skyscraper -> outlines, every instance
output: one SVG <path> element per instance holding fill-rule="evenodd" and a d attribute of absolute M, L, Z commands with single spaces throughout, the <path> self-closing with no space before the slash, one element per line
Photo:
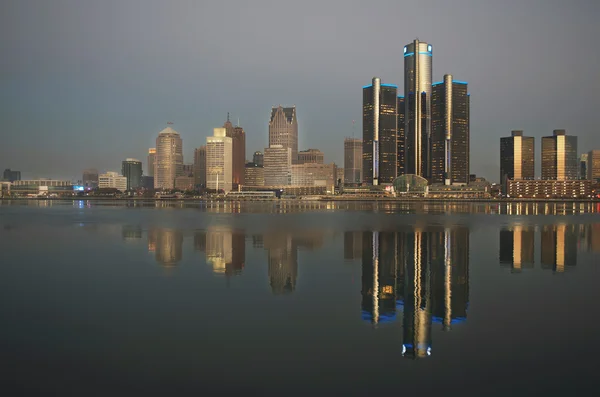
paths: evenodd
<path fill-rule="evenodd" d="M 579 160 L 579 179 L 583 180 L 588 179 L 588 153 L 585 153 L 580 155 Z"/>
<path fill-rule="evenodd" d="M 433 84 L 431 102 L 431 134 L 430 145 L 431 151 L 430 168 L 430 181 L 434 183 L 455 184 L 465 184 L 469 182 L 470 161 L 469 148 L 469 96 L 466 82 L 453 80 L 452 75 L 446 74 L 443 81 Z"/>
<path fill-rule="evenodd" d="M 534 137 L 529 137 L 523 136 L 523 131 L 517 130 L 513 130 L 510 137 L 504 137 L 500 139 L 500 180 L 504 192 L 506 192 L 506 180 L 532 180 L 535 176 L 534 162 L 535 163 Z"/>
<path fill-rule="evenodd" d="M 269 124 L 269 147 L 276 145 L 280 145 L 284 148 L 290 148 L 292 152 L 292 163 L 296 165 L 298 156 L 298 126 L 295 106 L 289 107 L 283 107 L 281 105 L 272 108 Z"/>
<path fill-rule="evenodd" d="M 553 136 L 542 137 L 542 179 L 549 180 L 574 180 L 578 179 L 579 168 L 577 158 L 577 136 L 567 136 L 564 130 L 554 130 Z"/>
<path fill-rule="evenodd" d="M 398 96 L 397 101 L 397 111 L 398 115 L 397 122 L 397 176 L 400 176 L 406 174 L 406 146 L 405 123 L 405 103 L 404 96 Z"/>
<path fill-rule="evenodd" d="M 380 78 L 374 77 L 371 85 L 363 86 L 363 182 L 373 185 L 386 184 L 391 184 L 395 178 L 397 173 L 397 85 L 382 84 Z"/>
<path fill-rule="evenodd" d="M 199 186 L 206 187 L 206 146 L 202 146 L 195 149 L 194 154 L 194 185 Z"/>
<path fill-rule="evenodd" d="M 591 150 L 587 155 L 587 179 L 591 180 L 593 184 L 600 181 L 600 150 Z"/>
<path fill-rule="evenodd" d="M 181 175 L 183 165 L 182 142 L 179 133 L 169 126 L 160 132 L 156 140 L 156 148 L 154 172 L 154 185 L 155 189 L 173 189 L 176 177 Z"/>
<path fill-rule="evenodd" d="M 97 169 L 87 169 L 83 171 L 82 183 L 84 187 L 84 188 L 93 189 L 97 187 L 98 187 L 99 179 L 99 175 Z"/>
<path fill-rule="evenodd" d="M 258 166 L 262 167 L 264 164 L 264 156 L 262 152 L 258 151 L 255 151 L 253 155 L 253 163 Z"/>
<path fill-rule="evenodd" d="M 344 143 L 344 178 L 343 182 L 346 184 L 360 184 L 362 180 L 362 166 L 363 148 L 361 139 L 349 138 L 345 138 Z"/>
<path fill-rule="evenodd" d="M 142 163 L 138 159 L 128 158 L 122 162 L 122 175 L 127 178 L 127 190 L 130 190 L 140 188 L 142 184 L 141 182 L 142 178 Z"/>
<path fill-rule="evenodd" d="M 213 137 L 206 137 L 206 177 L 207 181 L 206 186 L 209 189 L 217 190 L 217 192 L 221 190 L 228 192 L 232 190 L 232 163 L 233 149 L 232 138 L 226 136 L 226 128 L 214 128 Z"/>
<path fill-rule="evenodd" d="M 232 187 L 237 189 L 238 185 L 244 185 L 245 154 L 245 133 L 242 127 L 238 125 L 234 127 L 230 121 L 228 112 L 227 116 L 227 120 L 222 127 L 226 129 L 226 136 L 232 139 Z"/>
<path fill-rule="evenodd" d="M 404 47 L 404 57 L 405 123 L 405 173 L 414 174 L 427 178 L 429 177 L 429 142 L 431 127 L 431 108 L 432 82 L 432 45 L 425 42 L 421 42 L 417 39 Z"/>
<path fill-rule="evenodd" d="M 148 151 L 147 166 L 146 171 L 147 169 L 147 176 L 155 177 L 154 176 L 155 164 L 156 148 L 149 148 Z"/>
<path fill-rule="evenodd" d="M 264 149 L 264 186 L 281 186 L 290 185 L 291 181 L 292 149 L 288 147 L 287 148 L 282 145 L 271 145 L 273 146 Z"/>

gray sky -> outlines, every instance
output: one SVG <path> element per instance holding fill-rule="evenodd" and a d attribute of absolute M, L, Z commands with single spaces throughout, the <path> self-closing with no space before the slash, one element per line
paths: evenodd
<path fill-rule="evenodd" d="M 153 147 L 157 134 L 171 120 L 183 139 L 185 163 L 193 162 L 193 149 L 203 144 L 214 128 L 222 125 L 229 110 L 235 123 L 238 117 L 247 134 L 247 158 L 267 145 L 269 109 L 276 104 L 297 105 L 301 149 L 316 147 L 325 152 L 326 160 L 343 165 L 343 137 L 352 135 L 352 120 L 356 120 L 356 137 L 361 136 L 362 86 L 378 75 L 384 83 L 403 85 L 403 46 L 417 37 L 434 45 L 433 68 L 434 82 L 449 72 L 457 79 L 468 81 L 471 95 L 471 172 L 497 181 L 499 172 L 499 138 L 518 128 L 535 137 L 539 164 L 540 138 L 562 128 L 579 137 L 579 152 L 600 148 L 598 129 L 600 40 L 600 2 L 593 0 L 465 0 L 409 1 L 387 0 L 217 1 L 7 0 L 0 2 L 0 118 L 3 124 L 0 151 L 0 167 L 21 170 L 24 178 L 46 177 L 80 179 L 83 168 L 120 171 L 120 161 L 130 156 L 146 161 L 147 148 Z"/>

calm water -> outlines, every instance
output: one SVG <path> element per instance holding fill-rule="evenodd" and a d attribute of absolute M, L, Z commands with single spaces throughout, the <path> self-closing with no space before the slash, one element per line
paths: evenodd
<path fill-rule="evenodd" d="M 600 218 L 598 205 L 487 205 L 271 204 L 120 204 L 85 202 L 0 202 L 0 348 L 2 395 L 298 395 L 423 395 L 582 394 L 595 383 L 600 345 Z"/>

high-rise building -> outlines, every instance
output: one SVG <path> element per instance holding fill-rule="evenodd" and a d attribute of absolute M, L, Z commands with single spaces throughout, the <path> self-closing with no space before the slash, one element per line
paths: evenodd
<path fill-rule="evenodd" d="M 400 176 L 406 174 L 406 145 L 405 122 L 405 103 L 404 96 L 399 95 L 397 99 L 397 111 L 398 115 L 397 122 L 397 176 Z"/>
<path fill-rule="evenodd" d="M 523 131 L 517 130 L 513 130 L 510 137 L 504 137 L 500 139 L 500 180 L 504 192 L 506 192 L 506 180 L 533 180 L 535 176 L 535 167 L 534 169 L 535 160 L 534 137 L 529 137 L 523 136 Z"/>
<path fill-rule="evenodd" d="M 16 171 L 9 169 L 5 169 L 3 175 L 3 180 L 5 181 L 12 182 L 21 180 L 21 173 L 20 171 Z"/>
<path fill-rule="evenodd" d="M 281 186 L 290 185 L 291 181 L 292 149 L 288 147 L 284 147 L 283 145 L 271 145 L 273 146 L 264 149 L 264 182 L 265 186 Z"/>
<path fill-rule="evenodd" d="M 213 137 L 206 137 L 206 170 L 207 188 L 218 191 L 222 190 L 228 192 L 232 190 L 232 179 L 233 149 L 232 138 L 226 136 L 226 128 L 214 128 Z"/>
<path fill-rule="evenodd" d="M 588 170 L 587 172 L 588 166 L 588 153 L 584 153 L 579 156 L 579 179 L 588 179 Z"/>
<path fill-rule="evenodd" d="M 182 173 L 183 162 L 182 141 L 179 133 L 169 126 L 160 132 L 156 140 L 156 148 L 154 172 L 154 185 L 155 189 L 173 189 L 175 185 L 175 178 Z"/>
<path fill-rule="evenodd" d="M 155 166 L 156 148 L 149 148 L 148 150 L 147 165 L 147 169 L 146 167 L 147 172 L 147 176 L 149 176 L 153 177 L 154 175 Z"/>
<path fill-rule="evenodd" d="M 258 151 L 255 151 L 253 155 L 253 163 L 261 167 L 264 165 L 264 156 L 262 152 Z"/>
<path fill-rule="evenodd" d="M 280 145 L 284 148 L 290 148 L 292 152 L 292 163 L 296 165 L 298 157 L 298 126 L 295 106 L 289 107 L 283 107 L 281 105 L 272 108 L 269 124 L 269 147 L 273 147 L 275 145 Z"/>
<path fill-rule="evenodd" d="M 363 182 L 370 185 L 391 184 L 397 175 L 397 85 L 382 84 L 380 78 L 374 77 L 371 85 L 363 86 Z"/>
<path fill-rule="evenodd" d="M 554 130 L 553 136 L 542 137 L 542 179 L 547 180 L 571 180 L 578 179 L 579 171 L 579 167 L 577 157 L 577 137 L 566 135 L 565 130 Z"/>
<path fill-rule="evenodd" d="M 311 163 L 324 164 L 324 153 L 317 149 L 308 149 L 303 151 L 298 152 L 298 159 L 297 163 L 300 164 Z"/>
<path fill-rule="evenodd" d="M 85 189 L 93 189 L 97 187 L 98 187 L 98 179 L 99 175 L 97 170 L 95 169 L 87 169 L 83 171 L 82 183 Z"/>
<path fill-rule="evenodd" d="M 591 150 L 587 155 L 587 179 L 591 180 L 593 184 L 600 182 L 600 150 Z"/>
<path fill-rule="evenodd" d="M 127 178 L 127 190 L 136 189 L 142 187 L 142 173 L 143 175 L 142 166 L 142 162 L 136 159 L 128 158 L 122 162 L 122 175 Z"/>
<path fill-rule="evenodd" d="M 259 187 L 264 186 L 264 170 L 263 166 L 260 166 L 252 162 L 246 164 L 245 169 L 245 186 L 254 187 Z"/>
<path fill-rule="evenodd" d="M 431 127 L 432 66 L 432 45 L 425 42 L 421 42 L 417 39 L 404 47 L 404 93 L 405 115 L 405 173 L 429 178 L 429 142 Z"/>
<path fill-rule="evenodd" d="M 226 129 L 226 136 L 232 138 L 232 186 L 235 190 L 240 185 L 244 185 L 245 161 L 245 153 L 246 149 L 244 129 L 238 125 L 234 126 L 230 121 L 228 112 L 227 116 L 227 120 L 222 127 Z"/>
<path fill-rule="evenodd" d="M 355 138 L 345 138 L 344 143 L 344 176 L 343 183 L 348 184 L 359 184 L 362 182 L 363 148 L 362 140 Z"/>
<path fill-rule="evenodd" d="M 110 171 L 99 175 L 99 179 L 98 188 L 114 188 L 124 193 L 127 189 L 127 178 L 119 173 Z"/>
<path fill-rule="evenodd" d="M 469 96 L 466 82 L 453 80 L 452 75 L 446 74 L 442 82 L 434 83 L 432 87 L 431 101 L 430 182 L 437 183 L 443 183 L 447 185 L 456 184 L 468 184 L 470 168 L 469 105 Z"/>
<path fill-rule="evenodd" d="M 202 146 L 195 149 L 194 152 L 194 184 L 199 187 L 206 187 L 206 146 Z"/>

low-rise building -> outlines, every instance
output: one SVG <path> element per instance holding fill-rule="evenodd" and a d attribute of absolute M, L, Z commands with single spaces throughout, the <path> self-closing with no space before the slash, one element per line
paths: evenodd
<path fill-rule="evenodd" d="M 309 186 L 324 186 L 327 192 L 332 193 L 334 192 L 336 172 L 336 167 L 334 163 L 328 164 L 306 163 L 302 164 L 296 164 L 291 166 L 292 173 L 291 178 L 291 185 L 296 187 Z"/>
<path fill-rule="evenodd" d="M 589 198 L 591 195 L 591 180 L 582 180 L 568 179 L 566 180 L 507 180 L 507 196 L 511 198 L 538 198 L 542 199 L 547 198 Z"/>
<path fill-rule="evenodd" d="M 98 187 L 102 189 L 103 188 L 114 188 L 124 193 L 127 189 L 127 177 L 123 176 L 116 172 L 109 171 L 105 173 L 98 176 Z"/>
<path fill-rule="evenodd" d="M 73 194 L 73 185 L 71 181 L 63 180 L 41 179 L 36 180 L 24 180 L 14 181 L 11 185 L 11 191 L 17 194 L 40 195 L 51 195 L 55 194 L 59 195 L 69 194 L 69 195 Z"/>

